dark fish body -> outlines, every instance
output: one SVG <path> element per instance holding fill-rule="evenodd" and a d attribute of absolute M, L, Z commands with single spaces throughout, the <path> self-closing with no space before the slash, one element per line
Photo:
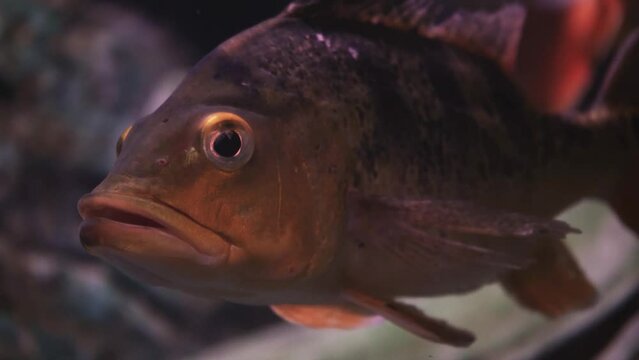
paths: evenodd
<path fill-rule="evenodd" d="M 335 17 L 310 16 L 294 7 L 290 11 L 228 40 L 199 63 L 165 104 L 123 136 L 122 153 L 108 178 L 79 205 L 87 222 L 81 233 L 86 247 L 142 278 L 166 286 L 247 303 L 282 305 L 273 309 L 289 321 L 314 326 L 354 327 L 372 311 L 428 339 L 458 345 L 468 344 L 472 336 L 393 301 L 397 296 L 436 295 L 466 292 L 493 281 L 501 281 L 526 306 L 554 315 L 589 304 L 595 293 L 560 240 L 573 229 L 550 218 L 575 201 L 587 195 L 609 199 L 637 154 L 637 128 L 632 116 L 611 111 L 567 116 L 543 115 L 528 105 L 498 62 L 486 54 L 434 36 Z M 212 167 L 206 128 L 223 116 L 243 129 L 255 150 L 249 162 L 231 171 Z M 139 229 L 127 228 L 125 237 L 109 219 L 138 220 L 139 215 L 161 224 L 163 250 L 153 257 L 155 235 L 144 233 L 139 252 L 129 245 Z M 492 48 L 499 58 L 509 48 L 497 40 Z M 182 238 L 191 246 L 177 247 L 171 237 Z M 112 215 L 128 211 L 137 217 Z M 547 270 L 540 276 L 536 265 Z"/>
<path fill-rule="evenodd" d="M 361 26 L 354 29 L 341 24 L 315 25 L 296 19 L 281 18 L 257 28 L 224 45 L 202 62 L 181 91 L 190 92 L 188 86 L 214 79 L 243 85 L 241 98 L 255 98 L 257 111 L 279 103 L 286 104 L 286 117 L 272 119 L 301 137 L 307 136 L 311 148 L 321 153 L 327 146 L 327 138 L 316 136 L 313 127 L 328 129 L 330 142 L 344 142 L 344 156 L 350 158 L 348 186 L 368 194 L 402 196 L 426 196 L 478 200 L 489 205 L 505 205 L 509 208 L 549 216 L 582 196 L 605 196 L 636 151 L 636 126 L 628 118 L 604 124 L 580 124 L 566 116 L 543 115 L 528 107 L 512 82 L 494 62 L 445 43 L 373 27 Z M 580 184 L 576 190 L 556 189 L 567 183 Z M 549 192 L 562 197 L 549 206 Z M 325 173 L 336 172 L 329 165 Z"/>

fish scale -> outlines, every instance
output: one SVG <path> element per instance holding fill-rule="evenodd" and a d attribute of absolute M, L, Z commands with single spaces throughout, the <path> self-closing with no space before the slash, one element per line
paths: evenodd
<path fill-rule="evenodd" d="M 475 174 L 467 168 L 456 180 L 466 186 L 490 177 L 515 179 L 518 172 L 522 176 L 533 176 L 531 169 L 541 169 L 552 161 L 567 161 L 574 152 L 582 150 L 584 157 L 588 155 L 587 147 L 605 147 L 605 142 L 612 142 L 616 130 L 604 131 L 572 127 L 552 117 L 545 117 L 527 108 L 512 84 L 494 64 L 460 50 L 448 48 L 439 43 L 417 38 L 406 53 L 391 40 L 383 42 L 371 35 L 358 37 L 348 32 L 343 45 L 335 41 L 334 50 L 325 49 L 321 42 L 315 41 L 298 52 L 293 49 L 292 56 L 316 73 L 310 76 L 317 79 L 324 73 L 354 74 L 345 79 L 338 76 L 330 77 L 330 82 L 335 85 L 326 92 L 312 94 L 331 106 L 339 106 L 340 102 L 349 105 L 364 101 L 363 108 L 368 109 L 368 117 L 375 126 L 363 135 L 352 136 L 361 139 L 355 152 L 362 155 L 358 162 L 364 167 L 357 179 L 368 178 L 372 183 L 379 174 L 379 167 L 374 164 L 388 158 L 407 170 L 416 170 L 421 175 L 417 182 L 428 183 L 440 183 L 439 179 L 429 181 L 429 174 L 436 174 L 448 180 L 465 163 L 470 169 L 476 168 Z M 312 40 L 315 33 L 324 32 L 327 39 L 333 35 L 321 28 L 304 28 L 294 30 L 300 38 L 305 31 Z M 359 59 L 349 59 L 346 51 L 339 51 L 341 45 L 359 48 Z M 348 109 L 339 109 L 338 117 L 324 120 L 350 122 L 349 118 L 340 118 L 339 114 L 349 113 Z M 274 73 L 283 76 L 288 83 L 297 84 L 295 76 L 288 78 L 286 74 Z M 308 46 L 316 48 L 310 57 L 303 56 Z M 318 66 L 322 57 L 334 68 Z M 347 88 L 346 82 L 354 95 L 334 90 Z M 402 64 L 393 64 L 393 58 L 403 58 Z M 419 79 L 407 84 L 400 79 Z M 394 169 L 392 173 L 403 175 L 401 169 Z M 367 92 L 368 98 L 363 100 L 359 94 Z M 492 79 L 483 81 L 468 81 L 464 75 L 474 80 Z M 486 153 L 477 157 L 477 151 Z M 417 143 L 426 144 L 420 149 Z M 402 41 L 409 42 L 404 35 Z M 432 161 L 424 164 L 418 161 Z M 477 94 L 496 94 L 482 96 Z"/>

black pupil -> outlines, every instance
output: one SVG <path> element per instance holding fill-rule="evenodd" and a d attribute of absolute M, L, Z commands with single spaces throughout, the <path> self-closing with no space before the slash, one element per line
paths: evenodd
<path fill-rule="evenodd" d="M 236 131 L 230 130 L 221 131 L 214 141 L 213 149 L 218 155 L 223 157 L 230 158 L 236 155 L 240 151 L 242 143 L 239 135 Z"/>

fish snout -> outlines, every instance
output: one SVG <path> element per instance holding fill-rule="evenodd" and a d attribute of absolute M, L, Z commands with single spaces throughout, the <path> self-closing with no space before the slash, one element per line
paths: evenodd
<path fill-rule="evenodd" d="M 147 199 L 119 194 L 95 192 L 83 196 L 79 201 L 78 210 L 83 220 L 79 228 L 79 236 L 82 246 L 91 254 L 100 258 L 135 278 L 155 284 L 174 288 L 189 287 L 207 289 L 214 287 L 219 280 L 220 269 L 227 264 L 231 245 L 212 232 L 208 232 L 186 215 L 166 205 Z"/>
<path fill-rule="evenodd" d="M 222 235 L 200 224 L 184 212 L 156 200 L 118 193 L 106 192 L 95 191 L 82 197 L 78 203 L 78 211 L 83 220 L 79 234 L 84 247 L 101 246 L 118 246 L 124 251 L 137 251 L 143 240 L 147 241 L 150 251 L 156 251 L 163 246 L 167 249 L 186 246 L 199 255 L 197 261 L 203 261 L 208 265 L 224 263 L 228 256 L 230 244 Z M 154 245 L 153 239 L 157 240 Z"/>

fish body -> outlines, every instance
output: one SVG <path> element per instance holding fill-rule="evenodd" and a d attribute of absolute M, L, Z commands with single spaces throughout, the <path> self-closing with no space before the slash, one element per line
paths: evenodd
<path fill-rule="evenodd" d="M 610 112 L 573 115 L 544 115 L 528 104 L 499 61 L 513 56 L 510 35 L 479 42 L 490 34 L 450 35 L 463 24 L 436 1 L 401 2 L 438 15 L 412 30 L 384 15 L 369 17 L 359 8 L 357 14 L 378 21 L 348 21 L 348 5 L 328 19 L 321 13 L 340 1 L 298 2 L 282 14 L 228 40 L 199 62 L 169 99 L 157 111 L 134 124 L 121 138 L 118 160 L 104 182 L 80 201 L 82 242 L 88 251 L 151 283 L 243 303 L 274 305 L 274 311 L 291 322 L 317 327 L 353 327 L 368 323 L 375 313 L 423 337 L 454 345 L 469 345 L 472 335 L 393 300 L 401 296 L 428 296 L 469 292 L 487 283 L 501 281 L 522 304 L 553 316 L 591 303 L 595 293 L 560 240 L 575 229 L 551 218 L 575 201 L 587 196 L 610 198 L 637 154 L 637 130 L 632 118 L 600 121 L 616 114 Z M 518 4 L 494 0 L 494 11 L 469 18 L 480 23 L 523 11 Z M 521 27 L 520 19 L 505 20 L 504 28 Z M 379 1 L 362 1 L 374 13 Z M 472 40 L 488 46 L 462 46 Z"/>

